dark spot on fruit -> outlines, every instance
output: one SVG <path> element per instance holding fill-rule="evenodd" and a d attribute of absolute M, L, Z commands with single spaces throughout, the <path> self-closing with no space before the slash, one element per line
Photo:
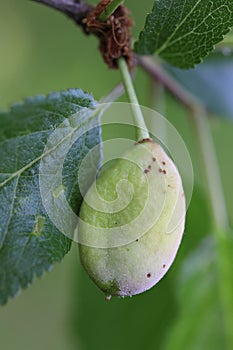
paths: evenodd
<path fill-rule="evenodd" d="M 160 168 L 159 167 L 159 172 L 165 174 L 167 173 L 166 170 L 164 170 Z"/>
<path fill-rule="evenodd" d="M 163 267 L 164 268 L 167 266 L 164 264 Z"/>
<path fill-rule="evenodd" d="M 145 168 L 144 173 L 148 173 L 149 171 L 150 170 L 146 169 Z"/>
<path fill-rule="evenodd" d="M 151 170 L 151 165 L 150 166 L 149 164 L 148 169 Z"/>
<path fill-rule="evenodd" d="M 147 276 L 147 278 L 150 278 L 151 277 L 151 273 L 148 273 Z"/>
<path fill-rule="evenodd" d="M 166 165 L 166 162 L 164 161 L 161 163 L 164 165 Z"/>
<path fill-rule="evenodd" d="M 154 163 L 156 160 L 156 158 L 154 157 L 152 159 Z"/>
<path fill-rule="evenodd" d="M 140 241 L 138 240 L 140 239 L 136 239 L 136 242 Z"/>

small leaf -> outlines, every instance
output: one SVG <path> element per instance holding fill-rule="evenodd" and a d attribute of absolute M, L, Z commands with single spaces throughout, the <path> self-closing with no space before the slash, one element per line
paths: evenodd
<path fill-rule="evenodd" d="M 233 261 L 232 257 L 233 245 L 233 239 L 229 236 L 226 240 L 222 240 L 218 247 L 211 236 L 205 239 L 196 251 L 192 252 L 184 262 L 180 280 L 177 289 L 179 298 L 180 310 L 180 314 L 175 321 L 171 330 L 165 341 L 163 350 L 184 349 L 194 350 L 203 349 L 210 350 L 231 349 L 233 339 L 232 334 L 233 296 L 233 281 L 231 268 Z"/>
<path fill-rule="evenodd" d="M 28 99 L 22 104 L 13 106 L 9 112 L 0 114 L 0 244 L 0 304 L 6 303 L 9 297 L 14 297 L 20 288 L 26 288 L 31 283 L 35 276 L 40 276 L 51 268 L 53 264 L 60 261 L 69 250 L 71 245 L 71 240 L 62 234 L 58 230 L 50 220 L 44 208 L 40 194 L 39 181 L 39 168 L 46 144 L 49 137 L 57 127 L 67 123 L 73 114 L 89 108 L 95 108 L 95 102 L 91 96 L 79 90 L 71 90 L 60 93 L 52 93 L 46 97 L 40 96 Z M 78 186 L 78 168 L 82 159 L 92 147 L 100 143 L 100 129 L 95 122 L 94 127 L 79 138 L 72 146 L 64 163 L 63 171 L 64 185 L 66 197 L 73 209 L 77 212 L 81 203 L 81 197 Z M 85 124 L 91 125 L 91 120 L 84 115 L 77 128 L 81 130 Z"/>
<path fill-rule="evenodd" d="M 190 68 L 199 63 L 213 50 L 214 45 L 222 40 L 224 35 L 228 33 L 233 25 L 233 0 L 156 0 L 151 13 L 147 16 L 146 20 L 145 27 L 141 33 L 135 47 L 135 51 L 139 54 L 146 55 L 155 53 L 173 65 L 182 68 Z"/>

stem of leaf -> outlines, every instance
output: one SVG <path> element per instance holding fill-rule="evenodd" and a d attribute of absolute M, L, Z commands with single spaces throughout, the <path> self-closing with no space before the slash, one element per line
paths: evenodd
<path fill-rule="evenodd" d="M 115 88 L 111 90 L 109 94 L 101 99 L 99 102 L 101 104 L 107 103 L 111 103 L 115 101 L 125 93 L 123 92 L 125 92 L 123 83 L 119 83 Z"/>
<path fill-rule="evenodd" d="M 101 21 L 105 22 L 110 17 L 112 13 L 114 13 L 117 8 L 125 1 L 123 0 L 112 0 L 106 7 L 102 13 L 100 14 L 99 19 Z"/>
<path fill-rule="evenodd" d="M 195 105 L 193 109 L 192 114 L 193 118 L 192 118 L 196 133 L 202 161 L 202 165 L 205 173 L 207 188 L 214 226 L 214 230 L 215 234 L 220 235 L 225 235 L 229 228 L 228 216 L 225 201 L 219 170 L 211 132 L 207 116 L 205 111 L 203 107 Z"/>
<path fill-rule="evenodd" d="M 140 140 L 149 138 L 150 136 L 146 126 L 142 112 L 139 104 L 130 73 L 126 62 L 124 58 L 120 58 L 118 61 L 118 65 L 121 72 L 122 78 L 128 98 L 131 104 L 133 114 L 135 123 L 137 128 L 137 139 Z"/>

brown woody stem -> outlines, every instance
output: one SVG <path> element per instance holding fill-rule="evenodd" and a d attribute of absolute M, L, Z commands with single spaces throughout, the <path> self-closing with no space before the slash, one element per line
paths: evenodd
<path fill-rule="evenodd" d="M 66 0 L 30 0 L 32 1 L 40 3 L 46 5 L 59 11 L 66 15 L 72 19 L 79 25 L 83 26 L 82 20 L 87 17 L 88 13 L 94 8 L 93 6 L 88 4 L 82 0 L 78 1 Z"/>

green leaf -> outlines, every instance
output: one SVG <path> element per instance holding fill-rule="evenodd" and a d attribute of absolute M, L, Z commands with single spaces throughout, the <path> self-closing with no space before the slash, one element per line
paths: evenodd
<path fill-rule="evenodd" d="M 214 241 L 213 237 L 209 237 L 203 241 L 201 245 L 184 261 L 180 280 L 176 289 L 178 292 L 180 311 L 178 318 L 174 322 L 173 326 L 165 341 L 163 350 L 184 349 L 194 350 L 205 349 L 207 350 L 232 349 L 233 341 L 232 333 L 233 321 L 233 277 L 232 273 L 233 255 L 233 240 L 230 236 L 220 241 L 218 247 Z"/>
<path fill-rule="evenodd" d="M 182 68 L 190 68 L 199 63 L 213 50 L 214 45 L 222 40 L 224 35 L 228 33 L 233 25 L 233 0 L 156 0 L 151 13 L 147 16 L 145 26 L 139 37 L 138 41 L 135 46 L 135 51 L 139 54 L 146 55 L 155 53 L 173 65 Z"/>
<path fill-rule="evenodd" d="M 53 264 L 60 261 L 69 250 L 71 245 L 71 240 L 60 232 L 50 220 L 43 205 L 40 193 L 39 180 L 40 163 L 48 138 L 58 126 L 62 131 L 75 113 L 85 111 L 89 107 L 95 110 L 95 102 L 91 96 L 79 90 L 71 90 L 60 93 L 52 93 L 46 97 L 40 96 L 28 99 L 22 104 L 14 105 L 9 112 L 0 114 L 0 241 L 0 304 L 6 303 L 9 297 L 14 297 L 20 288 L 26 288 L 33 280 L 35 276 L 41 276 L 44 271 L 50 270 Z M 81 203 L 81 197 L 78 186 L 78 168 L 82 159 L 92 147 L 100 143 L 100 129 L 95 119 L 91 118 L 84 114 L 75 129 L 84 130 L 84 126 L 94 126 L 91 130 L 84 133 L 71 147 L 64 162 L 63 173 L 63 182 L 66 197 L 73 209 L 77 212 Z"/>

